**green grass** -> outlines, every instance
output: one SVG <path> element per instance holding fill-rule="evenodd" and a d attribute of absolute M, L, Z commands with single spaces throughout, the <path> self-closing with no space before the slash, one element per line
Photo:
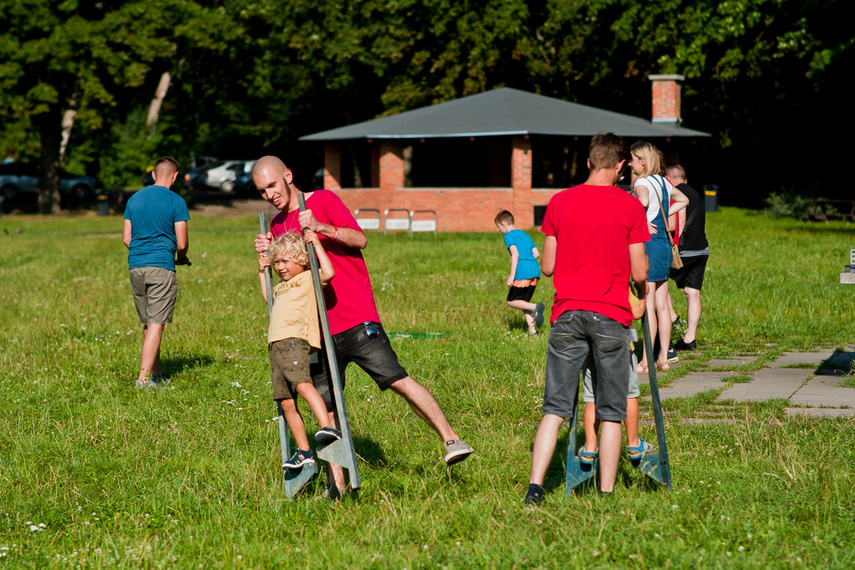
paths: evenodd
<path fill-rule="evenodd" d="M 721 405 L 712 393 L 666 403 L 666 422 L 674 490 L 669 494 L 623 462 L 615 498 L 601 501 L 590 488 L 567 500 L 563 493 L 563 451 L 557 452 L 548 476 L 544 507 L 530 511 L 521 504 L 528 482 L 531 443 L 539 420 L 547 337 L 527 338 L 522 317 L 503 305 L 508 258 L 498 234 L 370 235 L 366 255 L 381 314 L 388 331 L 446 333 L 440 340 L 393 340 L 404 366 L 434 393 L 459 432 L 478 452 L 450 473 L 441 465 L 441 441 L 395 394 L 379 392 L 363 372 L 350 368 L 346 395 L 363 487 L 339 505 L 319 499 L 324 483 L 317 480 L 297 502 L 287 502 L 282 492 L 278 441 L 264 345 L 267 311 L 259 296 L 252 244 L 257 219 L 193 217 L 190 226 L 192 268 L 179 268 L 179 299 L 174 323 L 166 329 L 162 355 L 174 388 L 156 392 L 133 389 L 141 338 L 131 298 L 119 218 L 0 217 L 0 551 L 0 567 L 372 567 L 419 568 L 595 566 L 850 567 L 855 563 L 855 421 L 786 417 L 782 400 L 747 405 Z M 855 340 L 854 290 L 836 283 L 855 241 L 855 227 L 769 219 L 748 211 L 726 209 L 707 218 L 712 254 L 705 283 L 699 353 L 688 364 L 661 377 L 662 385 L 716 357 L 759 353 L 763 358 L 734 374 L 734 382 L 784 351 L 842 347 Z M 542 280 L 536 296 L 545 302 L 553 295 L 550 280 Z M 675 289 L 675 303 L 685 319 L 684 301 Z M 649 425 L 641 435 L 656 440 Z"/>

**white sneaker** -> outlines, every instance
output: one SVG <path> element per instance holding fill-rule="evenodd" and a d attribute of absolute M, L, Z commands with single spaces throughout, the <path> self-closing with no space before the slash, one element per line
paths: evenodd
<path fill-rule="evenodd" d="M 445 462 L 449 466 L 453 465 L 464 460 L 475 451 L 474 449 L 462 440 L 449 440 L 444 443 L 446 449 L 446 453 L 444 457 Z"/>

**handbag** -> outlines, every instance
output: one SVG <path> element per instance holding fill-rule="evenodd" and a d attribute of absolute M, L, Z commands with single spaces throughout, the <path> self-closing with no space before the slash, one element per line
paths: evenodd
<path fill-rule="evenodd" d="M 683 267 L 683 263 L 680 257 L 679 248 L 678 244 L 676 243 L 667 218 L 664 215 L 664 209 L 659 194 L 654 190 L 654 194 L 655 194 L 660 207 L 660 214 L 662 215 L 669 241 L 671 245 L 672 254 L 671 267 L 673 269 L 679 269 Z M 664 197 L 664 185 L 660 184 L 660 185 Z M 655 180 L 655 176 L 650 178 Z"/>

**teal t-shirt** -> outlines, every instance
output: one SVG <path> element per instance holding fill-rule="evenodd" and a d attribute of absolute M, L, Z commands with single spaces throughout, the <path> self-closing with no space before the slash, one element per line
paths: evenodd
<path fill-rule="evenodd" d="M 537 278 L 540 277 L 539 265 L 533 255 L 532 251 L 536 246 L 530 236 L 521 230 L 514 229 L 504 234 L 504 243 L 509 250 L 512 245 L 516 246 L 519 255 L 516 273 L 514 277 L 515 281 Z"/>
<path fill-rule="evenodd" d="M 174 224 L 178 222 L 190 220 L 189 212 L 185 202 L 179 195 L 162 186 L 150 186 L 133 194 L 126 205 L 124 219 L 130 220 L 132 233 L 128 257 L 129 269 L 144 267 L 159 267 L 174 271 L 177 246 Z"/>

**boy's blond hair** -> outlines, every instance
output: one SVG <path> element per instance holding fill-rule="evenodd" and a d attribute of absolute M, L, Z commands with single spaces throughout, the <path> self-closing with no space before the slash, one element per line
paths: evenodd
<path fill-rule="evenodd" d="M 275 239 L 269 248 L 268 253 L 271 265 L 278 260 L 289 260 L 300 265 L 305 268 L 309 266 L 309 261 L 307 249 L 302 236 L 294 233 L 284 233 Z"/>

